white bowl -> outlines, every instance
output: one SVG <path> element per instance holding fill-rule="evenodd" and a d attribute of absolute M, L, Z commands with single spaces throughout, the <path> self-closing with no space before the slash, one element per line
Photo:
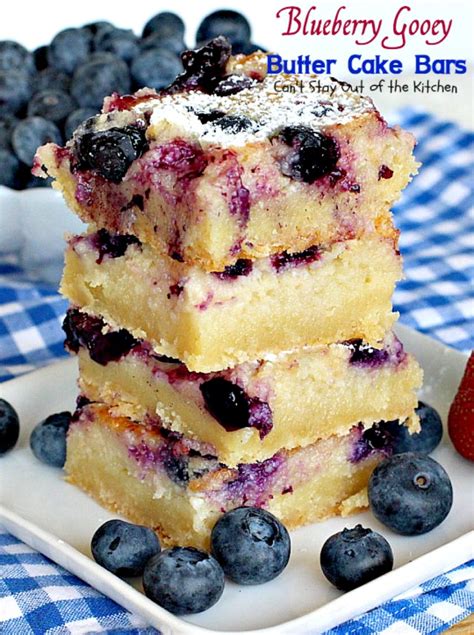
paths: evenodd
<path fill-rule="evenodd" d="M 61 194 L 50 188 L 34 188 L 20 191 L 16 191 L 0 185 L 0 255 L 18 254 L 20 264 L 30 278 L 57 285 L 61 274 L 65 244 L 64 236 L 66 232 L 75 233 L 83 232 L 86 226 L 68 209 Z"/>

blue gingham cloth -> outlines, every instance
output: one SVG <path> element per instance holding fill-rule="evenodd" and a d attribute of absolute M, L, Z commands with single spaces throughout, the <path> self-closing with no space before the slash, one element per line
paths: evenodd
<path fill-rule="evenodd" d="M 157 630 L 147 626 L 140 618 L 129 613 L 76 577 L 8 534 L 0 532 L 0 634 L 5 635 L 52 635 L 106 633 L 125 635 L 157 635 Z M 395 599 L 363 615 L 329 631 L 324 635 L 413 635 L 441 633 L 451 625 L 467 617 L 474 609 L 474 559 L 464 565 L 406 592 Z"/>
<path fill-rule="evenodd" d="M 390 120 L 412 131 L 418 139 L 416 155 L 423 164 L 420 174 L 408 187 L 394 210 L 396 224 L 401 230 L 401 250 L 404 256 L 406 279 L 398 285 L 394 300 L 396 309 L 401 312 L 401 321 L 460 350 L 468 351 L 474 347 L 474 267 L 473 158 L 474 134 L 415 110 L 405 110 Z M 8 635 L 39 634 L 55 635 L 106 632 L 127 635 L 150 635 L 156 631 L 80 580 L 0 529 L 0 633 Z M 64 356 L 60 326 L 67 304 L 51 287 L 26 281 L 13 257 L 0 260 L 0 380 L 6 380 Z M 326 635 L 431 635 L 442 632 L 474 611 L 474 560 L 414 589 L 357 618 L 329 631 Z"/>

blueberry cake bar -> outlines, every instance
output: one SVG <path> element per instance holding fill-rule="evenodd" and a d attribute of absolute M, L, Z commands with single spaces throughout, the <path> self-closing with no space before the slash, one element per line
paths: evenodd
<path fill-rule="evenodd" d="M 359 338 L 371 344 L 381 341 L 395 320 L 391 300 L 395 284 L 401 277 L 401 259 L 393 244 L 393 239 L 376 234 L 323 246 L 313 246 L 302 252 L 283 252 L 254 261 L 242 259 L 220 271 L 206 272 L 197 266 L 179 262 L 130 236 L 112 235 L 105 230 L 71 238 L 66 253 L 61 292 L 75 305 L 96 316 L 102 317 L 115 328 L 126 328 L 135 338 L 147 340 L 157 353 L 182 360 L 191 371 L 211 372 L 302 346 L 323 344 Z"/>
<path fill-rule="evenodd" d="M 35 174 L 54 177 L 69 206 L 90 225 L 85 235 L 69 237 L 61 292 L 73 303 L 64 322 L 67 349 L 78 356 L 80 397 L 68 434 L 66 477 L 108 508 L 159 531 L 163 543 L 208 547 L 210 530 L 220 514 L 243 504 L 269 509 L 290 528 L 366 507 L 367 479 L 380 460 L 392 452 L 394 429 L 417 430 L 415 391 L 421 384 L 421 369 L 390 330 L 396 318 L 391 300 L 395 284 L 402 276 L 398 239 L 389 210 L 418 167 L 413 155 L 414 138 L 397 127 L 389 127 L 372 103 L 331 79 L 335 90 L 329 100 L 308 89 L 297 94 L 277 92 L 266 73 L 264 53 L 233 57 L 227 40 L 218 37 L 200 49 L 182 54 L 184 72 L 161 93 L 145 88 L 132 95 L 107 97 L 102 113 L 81 124 L 64 148 L 50 143 L 37 151 Z M 285 77 L 285 82 L 309 82 L 311 77 Z"/>
<path fill-rule="evenodd" d="M 391 453 L 391 435 L 382 422 L 365 429 L 362 424 L 353 427 L 342 437 L 333 436 L 302 448 L 279 451 L 265 461 L 240 464 L 234 468 L 227 467 L 210 447 L 164 429 L 159 420 L 137 423 L 127 418 L 112 416 L 104 404 L 85 404 L 75 414 L 68 433 L 68 450 L 65 468 L 68 481 L 79 486 L 107 508 L 138 523 L 152 527 L 158 532 L 164 545 L 180 544 L 208 548 L 211 528 L 223 512 L 242 505 L 254 505 L 268 509 L 291 528 L 340 514 L 344 515 L 367 507 L 366 485 L 371 472 L 382 459 Z"/>
<path fill-rule="evenodd" d="M 184 71 L 170 87 L 158 93 L 145 88 L 132 96 L 113 96 L 105 100 L 103 113 L 82 124 L 64 148 L 50 143 L 39 150 L 36 160 L 36 175 L 52 175 L 70 207 L 85 221 L 115 233 L 131 235 L 180 262 L 199 265 L 204 271 L 219 271 L 241 259 L 256 259 L 283 252 L 303 252 L 314 245 L 327 244 L 393 228 L 390 209 L 418 167 L 412 154 L 414 138 L 397 127 L 389 127 L 369 99 L 350 92 L 332 80 L 336 90 L 330 100 L 308 90 L 296 95 L 274 91 L 274 78 L 265 75 L 265 54 L 232 57 L 228 43 L 219 37 L 204 48 L 183 54 Z M 315 78 L 288 76 L 286 82 L 307 82 Z"/>
<path fill-rule="evenodd" d="M 204 374 L 190 371 L 178 360 L 156 355 L 147 342 L 136 340 L 127 330 L 111 330 L 101 319 L 89 316 L 75 309 L 70 309 L 64 323 L 67 349 L 79 355 L 80 390 L 89 400 L 105 403 L 115 415 L 125 415 L 136 421 L 159 418 L 170 430 L 207 444 L 227 466 L 267 459 L 282 448 L 289 449 L 310 444 L 321 438 L 345 434 L 354 425 L 361 423 L 369 427 L 380 419 L 405 421 L 413 430 L 418 422 L 412 416 L 417 403 L 415 391 L 421 386 L 421 370 L 412 356 L 408 355 L 395 335 L 389 333 L 380 349 L 374 349 L 357 340 L 277 355 L 272 360 L 248 362 L 224 371 Z"/>

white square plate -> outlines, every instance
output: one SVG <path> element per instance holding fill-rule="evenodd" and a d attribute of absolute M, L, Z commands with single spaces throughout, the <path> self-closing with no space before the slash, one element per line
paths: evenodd
<path fill-rule="evenodd" d="M 426 535 L 408 538 L 396 535 L 379 524 L 369 511 L 347 519 L 337 518 L 292 532 L 292 553 L 289 565 L 279 578 L 262 586 L 244 588 L 228 582 L 221 601 L 202 614 L 183 619 L 171 615 L 149 600 L 136 588 L 99 567 L 90 557 L 90 540 L 96 528 L 112 516 L 79 490 L 63 481 L 62 472 L 39 463 L 29 449 L 29 435 L 35 424 L 50 413 L 74 407 L 76 394 L 75 379 L 77 371 L 75 360 L 67 360 L 1 385 L 0 394 L 17 409 L 21 420 L 21 435 L 17 447 L 0 460 L 0 522 L 6 529 L 32 547 L 37 549 L 128 609 L 140 615 L 165 635 L 240 632 L 265 634 L 316 633 L 331 628 L 374 607 L 417 584 L 471 559 L 474 551 L 474 522 L 473 465 L 455 453 L 446 433 L 434 456 L 448 471 L 454 486 L 454 504 L 449 516 L 441 526 Z M 349 593 L 341 594 L 324 579 L 319 566 L 319 550 L 327 537 L 346 526 L 353 526 L 359 522 L 382 533 L 391 543 L 395 557 L 395 570 Z M 407 349 L 414 353 L 425 370 L 425 383 L 421 397 L 440 411 L 444 421 L 465 367 L 467 357 L 405 327 L 399 327 L 398 332 Z"/>

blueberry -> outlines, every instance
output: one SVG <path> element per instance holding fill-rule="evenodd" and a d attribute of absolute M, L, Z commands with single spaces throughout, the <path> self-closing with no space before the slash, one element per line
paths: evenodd
<path fill-rule="evenodd" d="M 377 349 L 364 343 L 362 339 L 354 339 L 345 342 L 345 344 L 351 351 L 351 355 L 349 361 L 349 363 L 357 365 L 375 368 L 384 364 L 389 360 L 389 354 L 388 350 L 382 349 Z"/>
<path fill-rule="evenodd" d="M 35 69 L 33 55 L 28 52 L 26 48 L 16 42 L 8 40 L 0 41 L 0 70 L 10 71 L 11 70 L 20 70 L 24 72 L 33 73 Z"/>
<path fill-rule="evenodd" d="M 230 41 L 234 53 L 241 53 L 250 41 L 251 31 L 249 22 L 241 13 L 231 10 L 219 10 L 210 14 L 202 21 L 197 30 L 196 39 L 197 43 L 205 42 L 222 35 Z"/>
<path fill-rule="evenodd" d="M 390 428 L 392 424 L 399 426 L 398 421 L 394 422 L 389 422 L 381 421 L 373 424 L 371 427 L 363 429 L 361 436 L 354 442 L 349 459 L 351 462 L 356 463 L 365 459 L 374 453 L 382 453 L 386 456 L 393 455 L 393 437 Z"/>
<path fill-rule="evenodd" d="M 3 113 L 5 114 L 0 115 L 0 148 L 11 148 L 11 138 L 14 127 L 18 124 L 18 120 L 15 116 L 8 113 Z"/>
<path fill-rule="evenodd" d="M 224 130 L 228 131 L 232 133 L 238 133 L 244 131 L 252 130 L 254 128 L 254 124 L 251 120 L 244 116 L 236 115 L 226 115 L 217 119 L 214 124 L 215 125 Z"/>
<path fill-rule="evenodd" d="M 120 29 L 113 29 L 100 33 L 102 34 L 95 37 L 95 44 L 96 50 L 100 51 L 109 52 L 113 54 L 117 57 L 128 63 L 137 55 L 139 48 L 137 38 L 132 30 Z"/>
<path fill-rule="evenodd" d="M 18 441 L 20 428 L 18 415 L 14 408 L 5 400 L 0 398 L 0 455 L 1 455 L 12 449 Z M 1 178 L 1 171 L 0 173 L 0 180 Z"/>
<path fill-rule="evenodd" d="M 53 67 L 48 67 L 37 74 L 33 80 L 33 89 L 35 93 L 47 89 L 58 89 L 66 92 L 69 90 L 71 81 L 70 77 L 65 73 Z"/>
<path fill-rule="evenodd" d="M 270 258 L 271 263 L 273 268 L 278 272 L 286 270 L 289 268 L 310 264 L 320 259 L 321 255 L 321 249 L 317 246 L 312 246 L 305 250 L 300 252 L 290 252 L 286 251 L 274 254 Z"/>
<path fill-rule="evenodd" d="M 69 309 L 63 323 L 63 329 L 66 335 L 65 347 L 76 354 L 82 346 L 86 347 L 92 360 L 99 364 L 104 365 L 112 361 L 117 361 L 126 354 L 138 343 L 126 329 L 115 331 L 104 332 L 105 323 L 100 319 L 86 314 L 74 309 Z"/>
<path fill-rule="evenodd" d="M 149 87 L 151 88 L 160 89 L 170 84 L 181 70 L 181 65 L 180 61 L 173 52 L 162 48 L 154 48 L 141 51 L 133 60 L 131 66 L 131 73 L 135 88 Z"/>
<path fill-rule="evenodd" d="M 224 514 L 217 522 L 211 531 L 211 551 L 222 567 L 226 575 L 236 583 L 246 585 L 261 584 L 273 579 L 281 573 L 288 563 L 291 549 L 290 537 L 286 529 L 278 519 L 266 510 L 252 507 L 240 507 Z"/>
<path fill-rule="evenodd" d="M 281 164 L 282 173 L 296 180 L 311 183 L 317 179 L 328 174 L 333 171 L 340 157 L 340 153 L 336 142 L 330 137 L 304 126 L 291 126 L 283 129 L 279 136 L 284 143 L 291 146 L 292 150 Z"/>
<path fill-rule="evenodd" d="M 143 154 L 148 147 L 144 132 L 135 127 L 130 126 L 123 128 L 112 128 L 103 131 L 84 133 L 78 141 L 79 169 L 91 169 L 96 171 L 107 180 L 118 183 L 122 180 L 133 161 Z"/>
<path fill-rule="evenodd" d="M 370 529 L 363 528 L 360 524 L 351 529 L 346 529 L 333 535 L 327 539 L 321 550 L 320 559 L 321 569 L 328 580 L 338 589 L 344 591 L 350 591 L 392 570 L 393 564 L 393 555 L 391 547 L 384 537 Z"/>
<path fill-rule="evenodd" d="M 98 45 L 105 35 L 115 30 L 116 28 L 112 23 L 105 21 L 101 21 L 97 22 L 94 22 L 84 26 L 84 27 L 92 36 L 92 51 L 98 51 Z"/>
<path fill-rule="evenodd" d="M 22 185 L 22 181 L 20 171 L 20 162 L 10 149 L 0 147 L 0 163 L 1 167 L 0 174 L 0 185 L 2 185 L 14 189 L 20 189 Z"/>
<path fill-rule="evenodd" d="M 446 517 L 451 509 L 453 497 L 452 486 L 449 477 L 441 465 L 428 456 L 416 452 L 395 455 L 382 461 L 375 469 L 369 480 L 368 493 L 371 510 L 379 521 L 396 532 L 405 535 L 419 535 L 430 531 L 441 523 Z"/>
<path fill-rule="evenodd" d="M 37 459 L 46 464 L 55 467 L 63 467 L 66 459 L 66 438 L 71 418 L 71 412 L 62 412 L 48 416 L 43 422 L 42 420 L 33 430 L 30 437 L 30 446 Z"/>
<path fill-rule="evenodd" d="M 49 120 L 60 126 L 75 108 L 75 103 L 68 93 L 60 89 L 45 89 L 35 94 L 30 101 L 28 105 L 27 112 L 28 117 L 38 116 Z"/>
<path fill-rule="evenodd" d="M 258 430 L 261 440 L 272 430 L 273 424 L 272 411 L 269 404 L 255 397 L 249 397 L 241 387 L 221 377 L 216 377 L 200 384 L 200 388 L 206 407 L 211 414 L 228 432 L 246 427 L 253 427 Z"/>
<path fill-rule="evenodd" d="M 76 129 L 85 121 L 96 115 L 96 110 L 92 108 L 80 108 L 71 112 L 67 118 L 64 127 L 65 135 L 66 139 L 71 138 Z"/>
<path fill-rule="evenodd" d="M 21 112 L 26 105 L 32 93 L 32 79 L 25 71 L 13 69 L 14 70 L 0 70 L 0 114 L 7 113 L 17 114 Z"/>
<path fill-rule="evenodd" d="M 62 327 L 66 335 L 65 346 L 67 350 L 77 353 L 82 346 L 88 346 L 89 341 L 91 341 L 102 331 L 104 324 L 100 318 L 92 316 L 82 312 L 77 309 L 68 308 Z"/>
<path fill-rule="evenodd" d="M 98 35 L 100 37 L 105 32 L 110 30 L 114 30 L 115 28 L 113 24 L 107 21 L 96 21 L 89 23 L 85 24 L 82 28 L 88 31 L 94 36 Z"/>
<path fill-rule="evenodd" d="M 248 259 L 238 259 L 234 264 L 226 266 L 223 271 L 219 272 L 214 272 L 215 276 L 222 280 L 235 279 L 242 276 L 244 277 L 249 275 L 252 271 L 253 267 L 253 262 Z"/>
<path fill-rule="evenodd" d="M 200 384 L 200 390 L 203 396 L 206 407 L 213 416 L 229 431 L 239 429 L 248 425 L 249 411 L 248 397 L 241 387 L 221 377 L 216 377 Z"/>
<path fill-rule="evenodd" d="M 212 93 L 225 76 L 226 65 L 231 55 L 231 46 L 228 40 L 223 37 L 217 37 L 206 45 L 196 50 L 189 50 L 182 53 L 181 58 L 184 70 L 169 87 L 166 88 L 166 92 L 170 94 L 183 91 L 202 91 L 208 93 Z"/>
<path fill-rule="evenodd" d="M 91 549 L 93 557 L 98 564 L 120 577 L 137 576 L 142 574 L 146 564 L 153 556 L 160 553 L 160 543 L 158 537 L 152 529 L 144 526 L 134 524 L 120 520 L 109 520 L 100 526 L 93 535 L 91 543 Z"/>
<path fill-rule="evenodd" d="M 89 348 L 89 352 L 91 359 L 97 363 L 105 366 L 112 361 L 118 361 L 121 357 L 125 355 L 136 345 L 136 341 L 128 331 L 122 329 L 118 331 L 102 334 L 93 340 Z"/>
<path fill-rule="evenodd" d="M 209 112 L 195 112 L 196 116 L 202 124 L 206 124 L 212 122 L 214 122 L 221 118 L 225 116 L 224 112 L 216 110 L 213 110 Z"/>
<path fill-rule="evenodd" d="M 110 22 L 104 20 L 100 20 L 97 22 L 90 22 L 81 27 L 86 31 L 92 36 L 92 51 L 97 50 L 96 43 L 101 41 L 105 34 L 115 30 L 116 27 Z"/>
<path fill-rule="evenodd" d="M 209 554 L 191 547 L 175 547 L 163 551 L 149 560 L 145 567 L 143 578 L 143 585 L 146 596 L 170 612 L 178 615 L 202 612 L 215 604 L 222 595 L 224 588 L 224 574 L 218 562 Z"/>
<path fill-rule="evenodd" d="M 105 256 L 112 258 L 118 258 L 124 255 L 130 245 L 139 245 L 141 244 L 138 238 L 133 235 L 121 234 L 111 234 L 106 229 L 102 228 L 95 233 L 91 239 L 94 249 L 98 250 L 99 256 L 96 261 L 99 265 Z"/>
<path fill-rule="evenodd" d="M 48 67 L 48 61 L 47 57 L 48 53 L 48 47 L 46 44 L 35 49 L 32 53 L 35 67 L 37 71 L 42 71 Z"/>
<path fill-rule="evenodd" d="M 436 410 L 423 402 L 419 402 L 416 411 L 420 419 L 421 431 L 415 434 L 410 434 L 405 426 L 398 425 L 398 422 L 390 422 L 386 424 L 393 440 L 393 453 L 397 454 L 409 452 L 418 452 L 424 454 L 430 454 L 439 444 L 442 438 L 443 432 L 443 427 L 441 418 Z"/>
<path fill-rule="evenodd" d="M 183 40 L 177 37 L 164 37 L 157 33 L 152 33 L 141 41 L 139 46 L 141 50 L 154 49 L 164 49 L 173 53 L 178 56 L 187 48 Z M 179 70 L 181 71 L 181 66 Z"/>
<path fill-rule="evenodd" d="M 80 106 L 94 108 L 98 111 L 101 108 L 104 97 L 114 92 L 125 94 L 131 91 L 130 76 L 127 64 L 119 58 L 109 53 L 103 52 L 99 52 L 100 57 L 93 58 L 80 65 L 75 72 L 71 84 L 71 94 Z"/>
<path fill-rule="evenodd" d="M 172 452 L 170 452 L 169 456 L 166 456 L 163 463 L 165 470 L 169 479 L 180 487 L 185 487 L 189 481 L 189 471 L 188 460 L 186 456 L 174 456 Z"/>
<path fill-rule="evenodd" d="M 102 329 L 102 320 L 86 314 L 77 309 L 69 308 L 66 313 L 62 326 L 66 336 L 64 344 L 66 349 L 72 352 L 76 353 L 80 350 L 81 346 L 86 345 L 86 338 L 92 338 L 94 334 Z"/>
<path fill-rule="evenodd" d="M 62 144 L 62 137 L 59 129 L 54 123 L 41 117 L 30 117 L 21 121 L 15 128 L 12 135 L 12 142 L 13 148 L 18 158 L 24 163 L 29 166 L 32 166 L 35 154 L 38 147 L 48 142 L 53 142 L 58 144 Z"/>
<path fill-rule="evenodd" d="M 185 26 L 183 20 L 176 14 L 169 12 L 163 12 L 154 16 L 148 21 L 144 27 L 142 37 L 145 38 L 151 34 L 157 34 L 164 39 L 174 38 L 183 40 L 185 31 Z"/>
<path fill-rule="evenodd" d="M 94 37 L 94 42 L 93 51 L 101 51 L 101 44 L 106 37 L 111 34 L 115 33 L 129 36 L 131 33 L 136 40 L 137 38 L 131 29 L 126 29 L 118 27 L 112 24 L 107 22 L 99 23 L 92 34 Z M 83 27 L 90 32 L 92 31 L 87 27 Z"/>
<path fill-rule="evenodd" d="M 91 50 L 92 41 L 92 37 L 90 33 L 87 29 L 68 28 L 58 33 L 53 39 L 48 50 L 48 64 L 68 74 L 72 74 L 78 66 L 86 60 Z"/>

